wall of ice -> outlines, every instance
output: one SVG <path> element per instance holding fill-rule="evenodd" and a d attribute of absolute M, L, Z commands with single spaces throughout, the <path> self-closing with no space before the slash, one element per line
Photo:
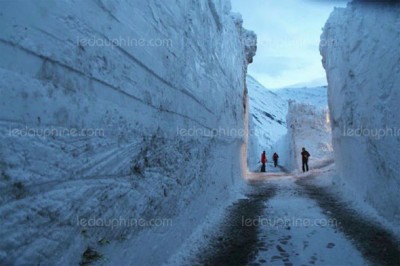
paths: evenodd
<path fill-rule="evenodd" d="M 320 48 L 329 83 L 328 90 L 329 105 L 333 136 L 333 145 L 335 152 L 335 159 L 338 172 L 337 183 L 353 190 L 353 195 L 358 196 L 373 206 L 382 215 L 391 222 L 398 223 L 400 216 L 399 192 L 400 186 L 400 170 L 399 165 L 400 149 L 400 116 L 398 110 L 400 99 L 400 55 L 399 51 L 400 41 L 400 5 L 394 1 L 390 3 L 364 3 L 358 1 L 343 9 L 336 9 L 331 15 L 324 28 Z"/>
<path fill-rule="evenodd" d="M 140 227 L 86 227 L 79 223 L 79 219 L 95 218 L 105 221 L 115 218 L 131 219 L 174 218 L 191 202 L 202 194 L 208 194 L 203 204 L 211 208 L 229 196 L 230 187 L 240 182 L 240 148 L 244 136 L 235 133 L 243 128 L 246 69 L 255 52 L 255 34 L 243 29 L 240 16 L 230 14 L 230 2 L 225 0 L 191 1 L 124 1 L 28 1 L 18 0 L 2 2 L 0 16 L 0 103 L 1 107 L 0 122 L 1 137 L 0 158 L 0 211 L 1 221 L 0 264 L 78 263 L 87 247 L 129 238 L 144 229 Z M 191 230 L 184 233 L 176 232 L 174 241 L 164 249 L 172 253 Z M 193 227 L 202 220 L 192 219 L 188 222 Z"/>

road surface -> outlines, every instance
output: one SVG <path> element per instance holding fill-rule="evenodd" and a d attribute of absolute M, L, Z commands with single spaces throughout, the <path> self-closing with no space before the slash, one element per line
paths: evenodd
<path fill-rule="evenodd" d="M 225 217 L 216 234 L 210 237 L 206 246 L 197 251 L 195 256 L 189 262 L 194 265 L 335 265 L 400 265 L 400 245 L 391 234 L 350 208 L 339 199 L 334 196 L 326 187 L 319 187 L 313 182 L 313 178 L 296 178 L 270 168 L 267 174 L 249 173 L 255 181 L 249 182 L 245 191 L 246 198 L 239 200 L 230 206 L 226 211 Z"/>

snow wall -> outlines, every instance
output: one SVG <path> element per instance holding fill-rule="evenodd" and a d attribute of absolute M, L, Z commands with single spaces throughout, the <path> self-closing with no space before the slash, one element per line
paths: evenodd
<path fill-rule="evenodd" d="M 331 128 L 327 109 L 308 104 L 297 102 L 293 100 L 289 100 L 288 113 L 286 119 L 288 134 L 278 142 L 278 146 L 287 147 L 282 150 L 286 150 L 288 154 L 286 161 L 284 163 L 288 170 L 296 172 L 302 171 L 302 162 L 301 155 L 302 149 L 304 146 L 310 154 L 309 165 L 310 170 L 321 167 L 327 164 L 332 163 L 333 159 L 333 152 L 331 140 Z"/>
<path fill-rule="evenodd" d="M 225 0 L 191 1 L 127 1 L 96 0 L 90 1 L 1 1 L 0 8 L 0 69 L 1 141 L 0 156 L 1 178 L 0 215 L 1 219 L 0 264 L 78 264 L 84 251 L 90 246 L 95 249 L 98 245 L 131 238 L 146 228 L 121 226 L 111 228 L 106 226 L 86 226 L 89 218 L 104 223 L 113 219 L 172 219 L 203 193 L 204 208 L 186 221 L 192 229 L 199 223 L 206 211 L 227 199 L 232 186 L 240 183 L 240 148 L 243 142 L 243 134 L 235 134 L 243 129 L 246 68 L 255 53 L 255 34 L 243 29 L 240 15 L 230 14 L 230 2 Z M 175 251 L 192 230 L 179 231 L 180 226 L 175 224 L 172 242 L 149 249 L 150 261 L 144 258 L 142 262 L 159 264 Z M 153 256 L 160 250 L 165 252 L 158 256 Z M 135 254 L 133 250 L 128 253 L 133 259 Z"/>
<path fill-rule="evenodd" d="M 328 81 L 328 95 L 336 165 L 338 172 L 337 183 L 353 190 L 353 195 L 358 196 L 373 206 L 382 215 L 388 220 L 398 224 L 400 220 L 400 200 L 399 196 L 400 182 L 400 170 L 399 166 L 400 148 L 400 116 L 398 109 L 400 98 L 400 55 L 399 51 L 400 43 L 400 8 L 397 0 L 392 3 L 363 3 L 357 2 L 350 4 L 344 9 L 336 9 L 331 15 L 325 26 L 321 39 L 320 50 L 323 57 L 323 64 L 326 70 Z"/>

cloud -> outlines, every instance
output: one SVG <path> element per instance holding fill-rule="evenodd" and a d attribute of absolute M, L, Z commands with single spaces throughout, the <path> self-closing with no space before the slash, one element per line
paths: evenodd
<path fill-rule="evenodd" d="M 252 68 L 255 72 L 264 73 L 271 77 L 280 77 L 287 71 L 303 69 L 306 65 L 308 63 L 301 58 L 288 57 L 278 56 L 269 56 L 257 64 L 254 64 L 254 68 Z"/>

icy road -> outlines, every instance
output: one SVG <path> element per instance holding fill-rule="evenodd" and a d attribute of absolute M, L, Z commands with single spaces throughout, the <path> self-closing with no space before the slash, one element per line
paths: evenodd
<path fill-rule="evenodd" d="M 245 193 L 246 197 L 237 201 L 228 208 L 222 223 L 212 236 L 206 236 L 209 240 L 205 246 L 197 251 L 193 257 L 189 259 L 190 264 L 201 265 L 350 265 L 400 265 L 400 247 L 391 234 L 380 227 L 375 223 L 359 214 L 345 203 L 336 198 L 326 187 L 317 185 L 314 181 L 316 173 L 295 177 L 273 172 L 271 168 L 268 174 L 252 173 L 252 178 L 257 180 L 248 183 Z"/>

